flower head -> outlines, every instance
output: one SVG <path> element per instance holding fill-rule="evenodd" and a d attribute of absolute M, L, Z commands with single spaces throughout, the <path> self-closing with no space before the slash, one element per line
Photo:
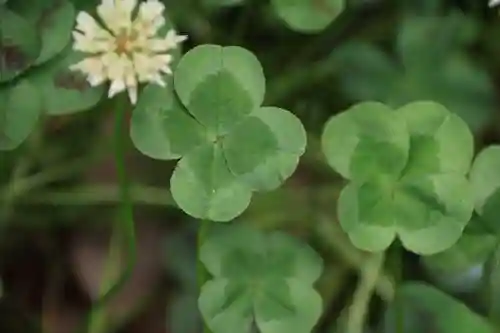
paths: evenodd
<path fill-rule="evenodd" d="M 489 3 L 489 7 L 493 7 L 498 5 L 500 4 L 500 0 L 490 0 Z"/>
<path fill-rule="evenodd" d="M 110 84 L 108 95 L 109 99 L 120 92 L 126 90 L 133 105 L 137 102 L 138 83 L 152 82 L 165 87 L 165 83 L 162 78 L 162 74 L 172 74 L 170 66 L 173 59 L 167 52 L 175 48 L 188 37 L 177 34 L 175 30 L 170 29 L 164 37 L 158 36 L 159 31 L 164 25 L 166 21 L 163 13 L 165 8 L 163 4 L 157 0 L 148 0 L 140 3 L 136 17 L 132 15 L 138 4 L 138 0 L 103 0 L 97 8 L 97 13 L 103 25 L 99 24 L 92 16 L 85 12 L 80 12 L 77 17 L 77 24 L 73 34 L 74 40 L 73 49 L 88 54 L 88 57 L 76 64 L 69 66 L 71 70 L 83 72 L 92 86 L 97 86 L 109 80 Z"/>

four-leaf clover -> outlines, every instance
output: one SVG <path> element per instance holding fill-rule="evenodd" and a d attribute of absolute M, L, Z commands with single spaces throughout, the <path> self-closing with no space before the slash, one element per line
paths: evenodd
<path fill-rule="evenodd" d="M 262 333 L 286 332 L 291 333 L 309 333 L 321 315 L 322 309 L 322 301 L 320 296 L 313 288 L 313 284 L 319 277 L 322 271 L 322 260 L 312 248 L 279 231 L 265 234 L 249 228 L 240 226 L 216 228 L 201 247 L 201 260 L 214 277 L 203 285 L 199 300 L 199 308 L 209 328 L 215 333 L 249 332 L 253 325 Z"/>
<path fill-rule="evenodd" d="M 215 221 L 229 221 L 241 214 L 249 205 L 253 191 L 271 190 L 276 188 L 293 173 L 306 146 L 306 133 L 299 119 L 290 112 L 274 107 L 261 107 L 265 93 L 265 78 L 259 61 L 252 53 L 240 47 L 223 47 L 215 45 L 201 45 L 187 52 L 179 63 L 174 74 L 173 88 L 167 89 L 149 86 L 141 95 L 132 117 L 131 137 L 138 150 L 149 157 L 165 160 L 181 158 L 171 178 L 171 190 L 174 199 L 182 210 L 194 217 Z"/>
<path fill-rule="evenodd" d="M 347 111 L 333 117 L 327 122 L 322 139 L 323 149 L 329 164 L 350 182 L 341 193 L 338 204 L 338 212 L 341 225 L 356 246 L 369 251 L 379 251 L 387 249 L 397 235 L 408 250 L 421 254 L 433 254 L 449 248 L 459 239 L 472 214 L 473 208 L 473 199 L 470 193 L 470 186 L 466 177 L 473 155 L 473 136 L 463 120 L 435 102 L 420 101 L 408 104 L 396 110 L 377 102 L 365 102 L 354 106 Z"/>

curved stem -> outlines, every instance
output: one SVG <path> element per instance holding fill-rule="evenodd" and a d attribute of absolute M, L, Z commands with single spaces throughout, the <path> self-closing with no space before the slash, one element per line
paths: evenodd
<path fill-rule="evenodd" d="M 117 237 L 120 242 L 110 242 L 111 252 L 118 250 L 123 243 L 121 241 L 124 241 L 126 245 L 126 266 L 118 278 L 107 291 L 95 302 L 92 310 L 91 317 L 95 317 L 98 313 L 104 313 L 104 307 L 122 288 L 132 275 L 136 260 L 137 253 L 136 248 L 136 241 L 132 199 L 130 191 L 130 184 L 127 175 L 126 166 L 127 130 L 127 112 L 129 104 L 125 94 L 121 94 L 124 96 L 119 96 L 116 103 L 115 114 L 116 114 L 114 138 L 115 140 L 115 157 L 116 171 L 118 180 L 120 205 L 118 218 L 114 226 L 113 233 L 113 238 Z M 108 286 L 110 281 L 103 281 Z M 111 261 L 109 265 L 115 265 Z M 115 261 L 113 257 L 109 259 Z"/>

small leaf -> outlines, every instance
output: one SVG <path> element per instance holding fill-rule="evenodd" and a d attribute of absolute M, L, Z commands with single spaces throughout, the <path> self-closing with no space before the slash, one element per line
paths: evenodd
<path fill-rule="evenodd" d="M 71 33 L 75 20 L 76 13 L 72 3 L 66 0 L 26 0 L 22 1 L 17 1 L 10 6 L 14 11 L 30 22 L 34 22 L 41 36 L 42 45 L 40 54 L 35 62 L 35 66 L 45 62 L 58 54 L 67 46 L 71 38 Z"/>
<path fill-rule="evenodd" d="M 425 266 L 429 269 L 435 272 L 435 274 L 452 276 L 453 275 L 460 274 L 464 271 L 476 265 L 481 265 L 485 263 L 495 245 L 495 237 L 492 235 L 483 234 L 479 235 L 464 233 L 463 235 L 455 245 L 444 251 L 430 256 L 425 256 L 421 258 Z"/>
<path fill-rule="evenodd" d="M 442 251 L 452 246 L 457 242 L 472 214 L 472 198 L 467 197 L 469 187 L 465 177 L 459 177 L 452 175 L 438 174 L 433 176 L 424 176 L 392 185 L 369 182 L 359 185 L 352 183 L 342 190 L 338 201 L 339 219 L 342 227 L 348 234 L 354 245 L 361 249 L 376 252 L 386 249 L 398 234 L 406 249 L 419 254 L 429 255 Z"/>
<path fill-rule="evenodd" d="M 185 212 L 196 218 L 222 222 L 230 221 L 243 212 L 249 205 L 252 193 L 249 188 L 237 180 L 227 167 L 220 145 L 205 145 L 195 149 L 181 159 L 174 171 L 171 180 L 171 189 L 174 200 Z"/>
<path fill-rule="evenodd" d="M 484 149 L 478 154 L 473 163 L 470 173 L 470 181 L 472 186 L 472 190 L 475 200 L 475 208 L 478 213 L 482 215 L 484 207 L 487 201 L 496 191 L 500 189 L 500 145 L 493 145 Z"/>
<path fill-rule="evenodd" d="M 204 128 L 191 117 L 184 108 L 172 90 L 172 85 L 165 88 L 155 85 L 148 85 L 141 93 L 137 105 L 133 111 L 131 120 L 130 135 L 133 143 L 137 149 L 145 155 L 155 159 L 168 160 L 177 159 L 191 151 L 202 144 L 207 142 L 207 135 Z"/>
<path fill-rule="evenodd" d="M 406 323 L 414 323 L 414 325 L 408 325 L 408 332 L 464 333 L 491 333 L 495 332 L 494 328 L 490 325 L 486 319 L 480 316 L 465 305 L 454 298 L 431 286 L 417 282 L 405 283 L 396 293 L 396 300 L 386 314 L 384 332 L 395 332 L 391 329 L 394 324 L 395 305 L 403 304 L 403 312 Z"/>
<path fill-rule="evenodd" d="M 201 45 L 187 52 L 181 60 L 174 75 L 175 89 L 181 101 L 195 118 L 204 125 L 216 136 L 225 134 L 244 117 L 249 114 L 263 102 L 265 90 L 265 79 L 262 68 L 257 58 L 250 52 L 242 48 L 233 46 L 225 47 L 214 45 Z"/>
<path fill-rule="evenodd" d="M 39 37 L 35 28 L 31 23 L 15 13 L 5 8 L 0 7 L 0 83 L 11 80 L 19 75 L 29 68 L 35 61 L 39 55 L 41 46 Z"/>
<path fill-rule="evenodd" d="M 83 74 L 69 70 L 69 66 L 76 63 L 85 57 L 69 48 L 61 54 L 47 63 L 29 77 L 30 82 L 42 92 L 44 101 L 44 111 L 50 115 L 58 115 L 69 114 L 86 110 L 96 105 L 100 100 L 105 90 L 105 86 L 91 87 Z"/>
<path fill-rule="evenodd" d="M 322 139 L 323 151 L 330 166 L 347 179 L 362 181 L 382 174 L 386 174 L 394 178 L 398 178 L 406 164 L 409 146 L 409 136 L 406 130 L 404 121 L 395 114 L 389 107 L 377 102 L 365 102 L 356 105 L 344 112 L 331 118 L 327 123 L 324 129 Z"/>
<path fill-rule="evenodd" d="M 405 175 L 408 176 L 414 172 L 421 173 L 456 172 L 461 175 L 465 175 L 469 171 L 474 151 L 474 147 L 473 136 L 466 123 L 459 117 L 451 113 L 443 106 L 437 103 L 428 101 L 421 101 L 408 104 L 397 111 L 406 121 L 411 137 L 411 149 L 408 164 L 405 171 Z"/>
<path fill-rule="evenodd" d="M 318 320 L 322 310 L 322 299 L 312 286 L 322 273 L 322 262 L 320 257 L 308 246 L 284 234 L 277 232 L 266 235 L 245 227 L 228 227 L 212 233 L 201 247 L 201 259 L 214 278 L 203 286 L 198 303 L 203 316 L 209 327 L 215 333 L 248 332 L 255 325 L 258 330 L 263 333 L 281 332 L 300 333 L 309 333 Z"/>
<path fill-rule="evenodd" d="M 302 0 L 272 0 L 272 3 L 279 17 L 291 28 L 298 31 L 306 33 L 314 33 L 324 29 L 344 10 L 345 4 L 345 0 L 310 0 L 306 1 Z"/>
<path fill-rule="evenodd" d="M 258 191 L 273 190 L 280 186 L 284 181 L 290 177 L 295 170 L 299 162 L 300 156 L 305 152 L 307 140 L 306 136 L 306 132 L 300 120 L 293 114 L 285 110 L 274 107 L 263 107 L 251 114 L 251 118 L 258 119 L 263 122 L 272 133 L 273 139 L 274 150 L 267 149 L 268 154 L 260 152 L 258 157 L 259 161 L 254 168 L 247 173 L 243 175 L 244 181 L 252 188 Z M 226 158 L 233 173 L 236 171 L 231 167 L 231 159 L 237 159 L 242 151 L 247 151 L 235 143 L 233 153 L 233 158 L 229 157 L 225 149 Z"/>
<path fill-rule="evenodd" d="M 7 85 L 0 88 L 0 150 L 12 150 L 18 147 L 29 135 L 33 130 L 38 122 L 41 110 L 41 96 L 35 87 L 25 80 L 22 80 L 11 86 Z"/>

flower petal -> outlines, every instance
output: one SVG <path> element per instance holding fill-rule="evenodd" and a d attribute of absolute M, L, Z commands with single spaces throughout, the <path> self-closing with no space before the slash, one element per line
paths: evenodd
<path fill-rule="evenodd" d="M 166 46 L 169 49 L 174 49 L 178 46 L 177 45 L 187 40 L 187 36 L 185 35 L 177 35 L 177 33 L 175 30 L 171 29 L 172 30 L 169 30 L 164 40 L 165 40 Z"/>
<path fill-rule="evenodd" d="M 149 0 L 140 4 L 139 11 L 133 25 L 135 30 L 140 32 L 143 36 L 151 37 L 155 35 L 158 31 L 166 22 L 165 18 L 163 14 L 165 8 L 164 4 L 156 0 Z"/>
<path fill-rule="evenodd" d="M 76 21 L 77 23 L 75 29 L 85 35 L 89 38 L 100 38 L 109 39 L 113 37 L 106 30 L 101 27 L 93 17 L 86 12 L 82 11 L 77 15 Z"/>

